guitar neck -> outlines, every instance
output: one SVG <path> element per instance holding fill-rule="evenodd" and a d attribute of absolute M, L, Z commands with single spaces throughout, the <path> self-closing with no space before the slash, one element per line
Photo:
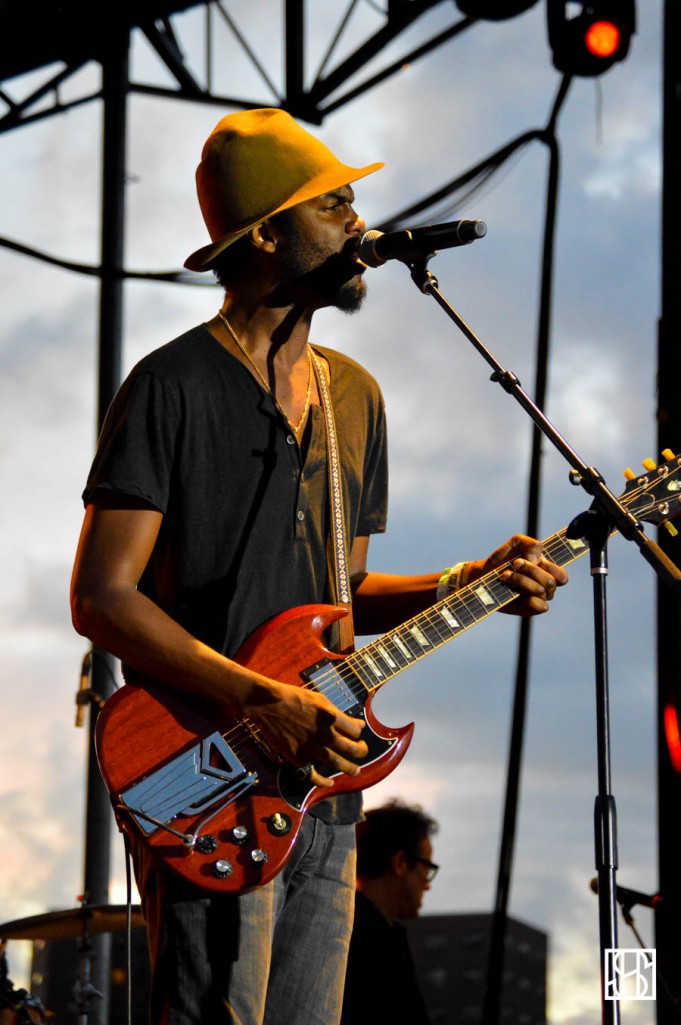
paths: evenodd
<path fill-rule="evenodd" d="M 370 692 L 377 689 L 404 669 L 423 658 L 511 602 L 518 595 L 500 578 L 511 564 L 507 564 L 461 589 L 351 654 L 345 660 L 345 665 L 355 673 Z M 588 543 L 581 539 L 568 539 L 565 529 L 544 540 L 543 545 L 546 556 L 553 562 L 562 567 L 574 561 L 588 551 Z"/>

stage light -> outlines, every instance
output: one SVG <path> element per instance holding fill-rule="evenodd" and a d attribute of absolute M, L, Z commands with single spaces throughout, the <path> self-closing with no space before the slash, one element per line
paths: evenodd
<path fill-rule="evenodd" d="M 677 774 L 681 774 L 681 737 L 679 729 L 679 721 L 675 707 L 671 704 L 667 704 L 664 709 L 664 726 L 669 756 L 673 769 Z"/>
<path fill-rule="evenodd" d="M 598 21 L 589 26 L 585 34 L 585 44 L 589 52 L 599 58 L 608 58 L 617 53 L 620 44 L 621 34 L 617 26 L 611 22 L 605 21 Z"/>
<path fill-rule="evenodd" d="M 623 60 L 628 54 L 631 37 L 635 30 L 635 0 L 547 0 L 547 17 L 549 41 L 552 49 L 554 67 L 563 72 L 584 77 L 597 76 L 609 69 L 615 62 Z"/>
<path fill-rule="evenodd" d="M 538 0 L 455 0 L 456 4 L 462 13 L 468 16 L 484 20 L 492 20 L 496 21 L 509 19 L 523 13 L 534 5 Z"/>

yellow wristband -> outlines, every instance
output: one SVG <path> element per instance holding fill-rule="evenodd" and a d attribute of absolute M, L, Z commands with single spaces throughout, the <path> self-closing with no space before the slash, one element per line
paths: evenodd
<path fill-rule="evenodd" d="M 453 566 L 445 568 L 438 582 L 436 593 L 436 598 L 439 602 L 466 585 L 468 562 L 459 562 Z"/>

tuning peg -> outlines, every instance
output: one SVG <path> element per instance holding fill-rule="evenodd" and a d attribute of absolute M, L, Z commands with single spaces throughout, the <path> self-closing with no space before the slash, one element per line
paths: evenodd
<path fill-rule="evenodd" d="M 666 448 L 662 450 L 662 454 L 665 460 L 670 460 L 676 457 L 674 453 L 670 448 Z"/>
<path fill-rule="evenodd" d="M 656 470 L 657 466 L 656 462 L 651 458 L 647 458 L 642 461 L 642 465 L 646 470 L 651 471 Z"/>
<path fill-rule="evenodd" d="M 634 472 L 631 468 L 626 468 L 623 472 L 623 476 L 628 480 L 634 480 L 636 476 Z"/>
<path fill-rule="evenodd" d="M 671 536 L 674 537 L 678 536 L 679 532 L 672 522 L 668 520 L 664 520 L 662 524 Z"/>

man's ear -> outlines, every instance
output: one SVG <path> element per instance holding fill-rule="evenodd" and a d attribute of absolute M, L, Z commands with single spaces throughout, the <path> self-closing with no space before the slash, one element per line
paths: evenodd
<path fill-rule="evenodd" d="M 397 851 L 391 858 L 390 862 L 393 873 L 400 878 L 407 874 L 411 869 L 410 859 L 404 851 Z"/>
<path fill-rule="evenodd" d="M 248 234 L 252 245 L 264 252 L 273 253 L 276 249 L 280 236 L 275 226 L 271 220 L 265 220 L 251 230 Z"/>

